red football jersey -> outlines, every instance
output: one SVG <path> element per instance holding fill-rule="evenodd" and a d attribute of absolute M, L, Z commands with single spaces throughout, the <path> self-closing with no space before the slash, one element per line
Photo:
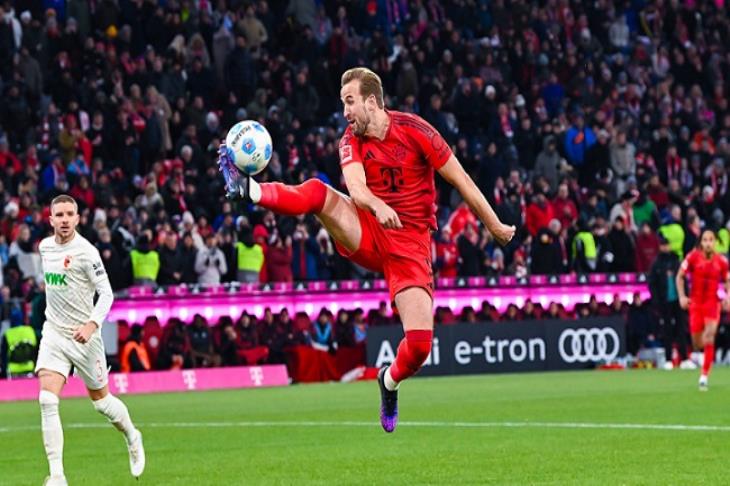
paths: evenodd
<path fill-rule="evenodd" d="M 719 301 L 718 292 L 720 283 L 725 282 L 728 276 L 728 261 L 722 256 L 715 253 L 711 259 L 707 259 L 701 250 L 695 249 L 688 254 L 682 264 L 682 268 L 689 277 L 690 281 L 690 299 L 695 303 L 710 303 Z"/>
<path fill-rule="evenodd" d="M 395 210 L 404 226 L 436 228 L 436 214 L 434 172 L 445 164 L 451 155 L 451 150 L 440 134 L 428 123 L 416 115 L 394 111 L 387 111 L 391 123 L 382 141 L 375 138 L 355 136 L 349 126 L 341 138 L 339 148 L 341 167 L 357 162 L 364 166 L 367 186 L 371 192 Z"/>

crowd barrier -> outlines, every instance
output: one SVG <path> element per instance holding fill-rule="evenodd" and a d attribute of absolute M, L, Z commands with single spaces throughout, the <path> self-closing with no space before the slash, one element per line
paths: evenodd
<path fill-rule="evenodd" d="M 143 321 L 147 316 L 156 316 L 163 325 L 173 316 L 188 322 L 196 313 L 211 321 L 225 315 L 236 318 L 245 310 L 258 316 L 268 307 L 275 313 L 286 307 L 290 313 L 304 312 L 313 317 L 324 307 L 335 313 L 340 309 L 362 308 L 366 310 L 377 308 L 381 302 L 390 300 L 384 280 L 369 281 L 313 282 L 294 284 L 228 284 L 204 288 L 197 285 L 186 285 L 155 289 L 148 287 L 133 288 L 117 295 L 108 320 L 123 319 L 131 323 Z M 587 302 L 593 294 L 602 302 L 611 303 L 617 293 L 622 300 L 630 301 L 634 293 L 639 292 L 645 300 L 649 294 L 644 274 L 593 274 L 587 275 L 534 276 L 520 279 L 513 277 L 480 277 L 437 280 L 434 305 L 450 307 L 454 312 L 460 312 L 467 305 L 478 310 L 485 299 L 503 312 L 510 303 L 522 307 L 527 298 L 546 307 L 552 302 L 558 302 L 571 311 L 576 304 Z"/>
<path fill-rule="evenodd" d="M 480 323 L 439 326 L 435 327 L 432 351 L 419 375 L 425 376 L 487 373 L 581 369 L 594 367 L 598 364 L 612 361 L 626 354 L 626 342 L 625 320 L 620 317 L 607 317 L 576 320 L 538 320 L 503 323 Z M 369 329 L 367 339 L 367 365 L 378 368 L 392 362 L 403 333 L 401 326 L 380 326 Z"/>
<path fill-rule="evenodd" d="M 183 392 L 207 390 L 284 386 L 289 384 L 289 376 L 285 365 L 264 365 L 266 366 L 195 369 L 130 373 L 112 373 L 109 378 L 109 391 L 116 395 L 174 392 Z M 32 400 L 37 399 L 39 390 L 38 378 L 28 378 L 25 379 L 0 380 L 0 401 Z M 77 397 L 88 396 L 83 381 L 72 375 L 64 388 L 62 397 Z"/>

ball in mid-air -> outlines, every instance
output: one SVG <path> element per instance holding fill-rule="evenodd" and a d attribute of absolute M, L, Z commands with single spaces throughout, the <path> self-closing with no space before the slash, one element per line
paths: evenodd
<path fill-rule="evenodd" d="M 254 175 L 259 173 L 265 169 L 269 162 L 273 151 L 272 140 L 269 133 L 263 125 L 256 121 L 246 120 L 235 124 L 228 132 L 226 139 L 226 145 L 227 155 L 234 164 L 244 173 L 250 175 Z"/>

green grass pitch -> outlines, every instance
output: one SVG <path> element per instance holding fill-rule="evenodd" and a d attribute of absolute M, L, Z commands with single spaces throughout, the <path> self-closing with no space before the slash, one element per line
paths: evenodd
<path fill-rule="evenodd" d="M 377 416 L 379 401 L 376 383 L 304 385 L 282 388 L 123 397 L 144 434 L 148 469 L 138 482 L 129 475 L 124 439 L 83 399 L 61 400 L 61 414 L 65 429 L 65 468 L 70 485 L 138 485 L 361 484 L 365 485 L 466 484 L 613 484 L 726 484 L 730 479 L 730 369 L 718 369 L 712 375 L 710 392 L 697 391 L 697 371 L 599 371 L 412 379 L 401 387 L 401 424 L 392 436 L 381 431 Z M 0 485 L 40 485 L 48 471 L 40 433 L 38 405 L 34 402 L 0 404 Z"/>

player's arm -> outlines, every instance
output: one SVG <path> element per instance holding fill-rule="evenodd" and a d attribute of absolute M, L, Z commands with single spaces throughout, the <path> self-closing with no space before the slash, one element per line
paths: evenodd
<path fill-rule="evenodd" d="M 77 342 L 86 343 L 97 329 L 100 329 L 110 310 L 114 299 L 113 293 L 108 276 L 101 260 L 98 250 L 94 249 L 93 254 L 85 264 L 85 270 L 87 277 L 94 286 L 95 290 L 98 295 L 97 301 L 86 324 L 78 328 L 74 333 L 73 337 Z"/>
<path fill-rule="evenodd" d="M 688 266 L 687 260 L 685 260 L 680 267 L 677 273 L 675 281 L 680 305 L 681 308 L 686 310 L 689 306 L 689 300 L 686 294 L 685 286 L 685 282 L 686 270 Z"/>
<path fill-rule="evenodd" d="M 353 201 L 357 206 L 373 213 L 380 224 L 389 229 L 398 228 L 402 228 L 402 225 L 396 212 L 381 199 L 374 195 L 367 186 L 364 168 L 362 164 L 357 162 L 345 164 L 342 168 L 343 174 L 348 191 Z"/>
<path fill-rule="evenodd" d="M 448 182 L 458 190 L 464 200 L 467 204 L 501 245 L 507 244 L 513 237 L 516 230 L 515 226 L 506 225 L 501 222 L 493 209 L 473 180 L 466 172 L 455 156 L 452 153 L 446 163 L 438 169 L 439 174 Z"/>

